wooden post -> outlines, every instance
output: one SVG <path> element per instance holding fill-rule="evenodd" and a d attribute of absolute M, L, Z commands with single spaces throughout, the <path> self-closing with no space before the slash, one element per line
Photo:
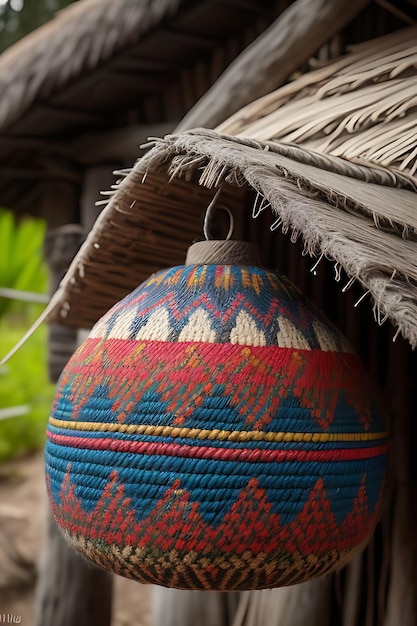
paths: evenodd
<path fill-rule="evenodd" d="M 331 577 L 327 576 L 316 579 L 300 584 L 287 587 L 257 591 L 247 591 L 241 593 L 239 603 L 232 626 L 329 626 L 331 614 Z"/>
<path fill-rule="evenodd" d="M 39 564 L 39 574 L 35 602 L 34 626 L 110 626 L 111 620 L 112 590 L 112 576 L 90 565 L 67 544 L 61 535 L 54 520 L 48 503 L 44 544 Z M 52 291 L 56 288 L 70 262 L 81 244 L 84 231 L 79 223 L 79 188 L 68 182 L 54 180 L 49 183 L 45 197 L 43 215 L 48 219 L 49 231 L 46 238 L 45 254 L 50 270 Z M 49 371 L 51 379 L 55 382 L 77 344 L 77 331 L 54 324 L 49 327 Z"/>
<path fill-rule="evenodd" d="M 171 589 L 155 586 L 153 592 L 152 617 L 152 626 L 228 626 L 232 625 L 240 594 L 236 592 L 225 593 L 214 591 L 194 591 Z"/>

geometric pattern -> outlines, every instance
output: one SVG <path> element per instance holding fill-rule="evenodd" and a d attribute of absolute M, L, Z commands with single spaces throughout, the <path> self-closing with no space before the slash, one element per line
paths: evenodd
<path fill-rule="evenodd" d="M 311 316 L 312 305 L 306 301 L 297 288 L 284 278 L 280 278 L 272 272 L 257 268 L 209 265 L 203 266 L 176 267 L 157 273 L 101 318 L 91 332 L 90 337 L 157 340 L 162 341 L 200 341 L 212 343 L 228 343 L 244 345 L 273 345 L 292 348 L 350 352 L 350 347 L 343 337 L 316 309 Z M 213 289 L 207 289 L 207 285 L 213 285 Z"/>
<path fill-rule="evenodd" d="M 183 588 L 224 590 L 262 588 L 296 583 L 335 569 L 353 555 L 370 536 L 378 519 L 387 460 L 388 440 L 386 428 L 370 393 L 363 369 L 345 341 L 287 280 L 260 268 L 209 265 L 175 267 L 155 275 L 105 314 L 70 360 L 60 379 L 49 423 L 46 456 L 47 483 L 55 517 L 69 543 L 96 564 L 139 581 Z"/>
<path fill-rule="evenodd" d="M 320 575 L 347 561 L 352 556 L 352 544 L 359 545 L 366 540 L 369 523 L 373 527 L 377 520 L 375 509 L 370 520 L 365 486 L 360 484 L 351 512 L 341 524 L 337 525 L 323 487 L 322 479 L 318 480 L 298 516 L 286 525 L 281 525 L 279 515 L 273 514 L 264 490 L 259 488 L 257 479 L 251 479 L 218 527 L 209 526 L 199 514 L 198 505 L 190 502 L 190 494 L 180 488 L 180 482 L 176 480 L 155 509 L 141 522 L 137 522 L 129 500 L 118 486 L 117 473 L 113 473 L 95 509 L 86 514 L 67 473 L 62 486 L 60 501 L 67 505 L 54 505 L 54 512 L 65 528 L 66 536 L 74 546 L 104 567 L 109 566 L 117 573 L 144 582 L 161 583 L 161 571 L 169 573 L 171 585 L 180 588 L 195 588 L 229 590 L 255 587 L 262 588 L 273 586 L 278 575 L 282 584 L 293 584 L 304 580 L 309 574 Z M 179 518 L 183 527 L 189 527 L 188 535 L 174 532 Z M 249 534 L 256 534 L 256 539 L 250 539 L 250 550 L 246 545 Z M 306 554 L 315 554 L 316 559 L 305 559 Z M 138 572 L 137 565 L 139 560 L 143 565 Z M 109 550 L 103 551 L 103 545 L 109 546 Z M 85 537 L 91 537 L 92 541 L 86 542 Z M 316 558 L 321 560 L 319 569 Z"/>

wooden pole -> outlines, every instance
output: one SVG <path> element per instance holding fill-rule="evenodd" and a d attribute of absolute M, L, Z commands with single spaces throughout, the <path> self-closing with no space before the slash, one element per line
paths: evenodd
<path fill-rule="evenodd" d="M 290 75 L 311 57 L 323 44 L 340 31 L 368 4 L 371 0 L 295 0 L 274 23 L 240 54 L 208 91 L 193 107 L 178 125 L 176 132 L 182 132 L 195 127 L 213 128 L 244 106 L 256 99 L 276 89 L 286 81 Z"/>
<path fill-rule="evenodd" d="M 48 503 L 44 543 L 39 564 L 39 573 L 35 601 L 34 626 L 110 626 L 111 620 L 112 590 L 112 576 L 90 565 L 67 544 L 61 535 L 54 520 Z M 50 269 L 51 281 L 51 291 L 54 291 L 81 243 L 84 231 L 79 223 L 79 190 L 72 184 L 54 179 L 49 181 L 44 199 L 43 215 L 48 219 L 49 231 L 46 238 L 45 255 Z M 65 328 L 55 324 L 49 327 L 49 371 L 51 379 L 55 382 L 77 344 L 77 331 L 70 328 Z"/>
<path fill-rule="evenodd" d="M 231 626 L 239 597 L 239 592 L 224 593 L 215 591 L 203 591 L 171 589 L 155 586 L 153 590 L 152 607 L 152 626 Z"/>
<path fill-rule="evenodd" d="M 49 511 L 46 526 L 46 544 L 41 556 L 39 571 L 39 580 L 36 593 L 34 626 L 110 626 L 111 622 L 112 588 L 112 578 L 106 573 L 88 564 L 81 556 L 68 546 L 58 529 L 51 513 Z"/>
<path fill-rule="evenodd" d="M 240 593 L 240 599 L 234 619 L 231 626 L 330 626 L 331 608 L 331 577 L 327 576 L 316 579 L 301 584 L 276 589 L 256 591 L 248 591 Z"/>

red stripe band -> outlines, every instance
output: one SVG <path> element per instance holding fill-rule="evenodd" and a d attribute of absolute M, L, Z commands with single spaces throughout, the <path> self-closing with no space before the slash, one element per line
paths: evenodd
<path fill-rule="evenodd" d="M 372 458 L 386 453 L 388 449 L 388 444 L 364 448 L 320 450 L 274 450 L 238 448 L 222 448 L 182 445 L 171 443 L 128 441 L 117 440 L 109 438 L 86 438 L 48 433 L 48 437 L 51 442 L 61 446 L 85 449 L 111 451 L 149 455 L 168 456 L 226 461 L 257 462 L 265 463 L 272 462 L 319 462 L 348 461 Z"/>

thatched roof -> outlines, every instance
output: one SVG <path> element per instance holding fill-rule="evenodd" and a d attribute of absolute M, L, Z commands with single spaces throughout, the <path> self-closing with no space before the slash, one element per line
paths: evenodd
<path fill-rule="evenodd" d="M 89 0 L 82 2 L 78 2 L 61 11 L 53 20 L 37 30 L 4 52 L 0 57 L 0 87 L 2 95 L 0 103 L 0 128 L 6 128 L 21 117 L 36 99 L 47 100 L 52 94 L 77 79 L 80 75 L 89 73 L 106 62 L 117 53 L 139 41 L 143 35 L 160 23 L 162 19 L 175 13 L 181 0 L 105 0 Z"/>
<path fill-rule="evenodd" d="M 417 146 L 415 129 L 417 122 L 417 29 L 413 27 L 397 31 L 363 44 L 353 46 L 351 54 L 344 56 L 334 63 L 304 75 L 298 80 L 244 107 L 217 128 L 218 133 L 236 136 L 293 143 L 317 152 L 341 157 L 350 161 L 384 166 L 414 176 L 417 170 Z"/>
<path fill-rule="evenodd" d="M 241 188 L 256 190 L 257 196 L 253 209 L 254 217 L 262 210 L 272 210 L 271 229 L 291 230 L 293 239 L 302 236 L 308 254 L 330 257 L 354 280 L 358 280 L 374 299 L 376 318 L 380 322 L 388 316 L 413 346 L 417 345 L 417 200 L 414 171 L 416 142 L 405 132 L 414 113 L 413 106 L 417 84 L 415 44 L 417 29 L 413 28 L 360 46 L 349 55 L 314 74 L 303 76 L 266 99 L 271 105 L 266 111 L 261 102 L 249 108 L 259 114 L 249 117 L 245 112 L 221 126 L 252 124 L 252 139 L 236 138 L 205 130 L 198 130 L 154 141 L 151 149 L 115 188 L 108 204 L 71 267 L 55 302 L 55 316 L 68 323 L 90 325 L 117 300 L 143 280 L 153 268 L 180 263 L 188 242 L 201 234 L 201 214 L 213 193 L 210 189 L 223 185 L 223 203 L 237 203 Z M 334 150 L 342 152 L 348 138 L 351 145 L 359 145 L 352 160 L 333 155 Z M 268 139 L 292 132 L 297 145 Z M 403 140 L 398 145 L 390 141 L 392 127 Z M 255 133 L 256 123 L 263 129 L 262 142 Z M 365 93 L 375 90 L 380 94 L 371 101 Z M 303 113 L 315 111 L 310 125 Z M 267 119 L 270 137 L 261 123 Z M 314 151 L 307 147 L 309 141 L 313 142 Z M 377 157 L 368 158 L 370 149 Z M 388 103 L 384 93 L 390 94 Z"/>
<path fill-rule="evenodd" d="M 103 163 L 119 163 L 123 150 L 100 152 L 103 140 L 92 155 L 92 147 L 98 135 L 125 127 L 130 128 L 133 135 L 148 124 L 165 123 L 171 130 L 185 113 L 208 88 L 236 55 L 274 20 L 277 11 L 275 0 L 178 0 L 81 0 L 63 10 L 50 22 L 32 33 L 0 55 L 0 203 L 18 211 L 37 212 L 44 180 L 64 180 L 80 186 L 83 167 Z M 136 156 L 140 141 L 132 138 Z"/>

